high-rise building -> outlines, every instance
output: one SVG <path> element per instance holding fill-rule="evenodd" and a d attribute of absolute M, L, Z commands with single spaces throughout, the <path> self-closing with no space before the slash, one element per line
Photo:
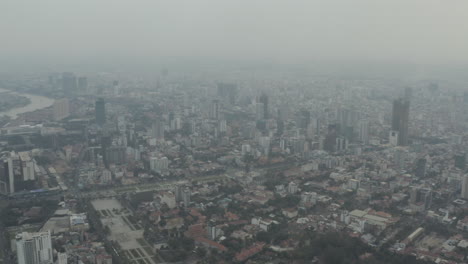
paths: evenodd
<path fill-rule="evenodd" d="M 406 87 L 404 91 L 404 95 L 405 99 L 409 101 L 411 100 L 413 95 L 413 91 L 411 87 Z"/>
<path fill-rule="evenodd" d="M 269 117 L 269 97 L 264 93 L 260 96 L 259 101 L 259 102 L 263 104 L 263 119 L 268 119 Z"/>
<path fill-rule="evenodd" d="M 79 77 L 78 80 L 78 89 L 81 91 L 86 91 L 88 87 L 88 84 L 87 77 Z"/>
<path fill-rule="evenodd" d="M 67 94 L 70 94 L 76 91 L 77 86 L 77 82 L 76 77 L 74 74 L 74 73 L 69 72 L 65 72 L 63 73 L 62 74 L 62 87 L 63 91 Z"/>
<path fill-rule="evenodd" d="M 226 133 L 227 131 L 227 121 L 223 119 L 224 120 L 220 120 L 219 123 L 219 131 L 222 133 Z"/>
<path fill-rule="evenodd" d="M 298 123 L 298 128 L 306 129 L 311 122 L 311 115 L 309 111 L 304 109 L 305 110 L 301 110 L 299 116 L 297 124 Z"/>
<path fill-rule="evenodd" d="M 426 210 L 430 208 L 432 204 L 432 190 L 429 188 L 425 188 L 417 187 L 413 186 L 411 190 L 410 197 L 410 204 L 413 205 L 417 205 L 416 209 L 417 208 L 419 208 L 423 210 Z"/>
<path fill-rule="evenodd" d="M 288 189 L 287 187 L 288 193 L 293 194 L 297 193 L 298 191 L 298 185 L 294 182 L 291 181 L 288 185 Z"/>
<path fill-rule="evenodd" d="M 368 144 L 369 142 L 369 122 L 366 120 L 361 120 L 359 123 L 359 140 L 364 144 Z"/>
<path fill-rule="evenodd" d="M 397 169 L 402 170 L 405 168 L 408 156 L 408 151 L 404 148 L 400 147 L 396 147 L 394 153 L 393 157 L 394 161 L 394 164 Z"/>
<path fill-rule="evenodd" d="M 427 160 L 425 158 L 421 158 L 417 160 L 416 165 L 415 171 L 415 175 L 420 178 L 424 178 L 426 175 L 426 168 Z"/>
<path fill-rule="evenodd" d="M 389 144 L 393 146 L 397 146 L 398 145 L 398 141 L 399 133 L 398 131 L 391 130 L 393 131 L 390 131 L 389 136 Z"/>
<path fill-rule="evenodd" d="M 24 232 L 20 234 L 16 235 L 16 242 L 17 252 L 18 264 L 46 264 L 53 263 L 53 251 L 51 239 L 50 230 L 49 232 L 31 233 Z"/>
<path fill-rule="evenodd" d="M 341 136 L 336 138 L 335 150 L 338 151 L 342 151 L 347 149 L 348 147 L 348 139 L 345 137 L 341 137 Z"/>
<path fill-rule="evenodd" d="M 217 228 L 213 220 L 212 220 L 208 222 L 207 227 L 207 234 L 209 239 L 214 240 L 217 238 Z"/>
<path fill-rule="evenodd" d="M 219 100 L 213 100 L 211 106 L 210 113 L 210 117 L 213 119 L 217 119 L 215 120 L 219 119 L 219 108 L 220 108 L 219 104 Z"/>
<path fill-rule="evenodd" d="M 468 175 L 464 175 L 462 179 L 462 184 L 461 197 L 464 199 L 468 199 Z"/>
<path fill-rule="evenodd" d="M 167 171 L 168 170 L 169 162 L 168 158 L 166 157 L 151 157 L 150 160 L 150 168 L 151 170 L 159 173 L 163 173 Z"/>
<path fill-rule="evenodd" d="M 20 159 L 20 165 L 22 170 L 23 180 L 24 181 L 34 181 L 35 179 L 35 167 L 33 159 L 30 156 L 29 152 L 18 152 L 18 155 Z"/>
<path fill-rule="evenodd" d="M 8 168 L 8 164 L 7 160 L 1 159 L 0 160 L 0 193 L 2 194 L 6 194 L 10 193 L 10 187 L 11 189 L 9 173 Z"/>
<path fill-rule="evenodd" d="M 310 123 L 312 124 L 309 124 L 306 130 L 306 135 L 307 139 L 313 139 L 315 137 L 316 133 L 316 128 L 314 123 Z"/>
<path fill-rule="evenodd" d="M 360 116 L 360 112 L 355 110 L 346 108 L 341 108 L 341 107 L 337 109 L 337 123 L 339 126 L 339 134 L 344 137 L 350 141 L 354 141 L 355 134 L 354 130 L 359 131 L 359 125 L 358 127 Z"/>
<path fill-rule="evenodd" d="M 426 211 L 427 210 L 431 207 L 432 203 L 432 190 L 429 188 L 422 188 L 420 191 L 421 198 L 424 203 L 424 207 Z"/>
<path fill-rule="evenodd" d="M 67 253 L 60 253 L 60 251 L 57 255 L 57 264 L 67 264 L 68 260 L 68 258 Z"/>
<path fill-rule="evenodd" d="M 53 105 L 53 119 L 56 121 L 62 120 L 70 115 L 69 106 L 69 102 L 67 98 L 63 98 L 56 100 Z"/>
<path fill-rule="evenodd" d="M 95 115 L 96 123 L 101 126 L 105 124 L 106 120 L 106 113 L 105 106 L 105 102 L 103 98 L 100 98 L 96 101 L 95 106 Z"/>
<path fill-rule="evenodd" d="M 159 118 L 152 124 L 152 128 L 151 133 L 152 133 L 152 137 L 158 139 L 164 139 L 164 125 L 163 120 L 162 122 Z"/>
<path fill-rule="evenodd" d="M 257 102 L 255 106 L 256 108 L 255 107 L 256 120 L 263 120 L 265 115 L 264 112 L 265 108 L 263 103 L 259 102 Z"/>
<path fill-rule="evenodd" d="M 460 169 L 464 170 L 466 166 L 466 154 L 464 153 L 459 153 L 454 156 L 455 163 L 455 167 L 459 168 Z"/>
<path fill-rule="evenodd" d="M 282 121 L 286 121 L 289 117 L 289 108 L 286 104 L 282 104 L 284 105 L 279 106 L 277 110 L 277 115 L 279 120 Z"/>
<path fill-rule="evenodd" d="M 323 143 L 323 149 L 329 152 L 332 152 L 336 151 L 336 142 L 338 130 L 336 124 L 333 124 L 328 126 L 328 131 Z"/>
<path fill-rule="evenodd" d="M 185 207 L 188 207 L 191 201 L 191 190 L 189 188 L 185 188 L 182 192 L 182 197 L 181 197 Z"/>
<path fill-rule="evenodd" d="M 182 199 L 183 186 L 181 185 L 175 185 L 174 189 L 174 193 L 176 201 L 176 202 L 180 202 Z"/>
<path fill-rule="evenodd" d="M 466 105 L 468 102 L 468 93 L 466 90 L 463 95 L 463 101 Z"/>
<path fill-rule="evenodd" d="M 35 182 L 35 164 L 32 158 L 30 157 L 29 152 L 12 152 L 5 157 L 0 160 L 0 193 L 13 193 L 19 191 L 26 190 L 30 190 L 34 188 Z"/>
<path fill-rule="evenodd" d="M 402 98 L 393 101 L 392 118 L 392 131 L 398 131 L 398 146 L 404 146 L 408 145 L 408 137 L 409 115 L 409 101 Z"/>
<path fill-rule="evenodd" d="M 126 156 L 127 158 L 126 151 L 126 147 L 124 146 L 111 146 L 105 149 L 105 154 L 106 160 L 108 163 L 115 164 L 121 164 L 125 162 L 126 162 Z"/>
<path fill-rule="evenodd" d="M 7 166 L 9 183 L 9 187 L 10 193 L 14 193 L 18 188 L 17 188 L 19 184 L 22 180 L 22 174 L 19 157 L 15 154 L 17 153 L 12 153 L 8 159 L 7 160 Z"/>
<path fill-rule="evenodd" d="M 237 97 L 238 91 L 237 85 L 233 83 L 218 83 L 217 86 L 217 93 L 218 97 L 222 98 L 223 100 L 228 102 L 232 105 L 234 105 Z"/>

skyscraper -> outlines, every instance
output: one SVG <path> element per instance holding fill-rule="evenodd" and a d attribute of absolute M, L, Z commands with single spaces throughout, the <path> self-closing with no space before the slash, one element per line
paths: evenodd
<path fill-rule="evenodd" d="M 369 122 L 366 120 L 361 120 L 359 123 L 359 140 L 364 144 L 368 144 L 369 142 Z"/>
<path fill-rule="evenodd" d="M 219 100 L 213 100 L 211 106 L 210 113 L 210 117 L 213 119 L 217 119 L 215 120 L 219 119 L 219 108 L 220 108 L 219 104 Z"/>
<path fill-rule="evenodd" d="M 53 118 L 56 122 L 57 121 L 61 120 L 69 116 L 70 113 L 69 108 L 69 102 L 67 98 L 63 98 L 55 101 L 53 105 Z"/>
<path fill-rule="evenodd" d="M 306 129 L 310 123 L 311 121 L 311 115 L 309 111 L 304 109 L 300 111 L 297 123 L 299 128 Z"/>
<path fill-rule="evenodd" d="M 86 91 L 88 86 L 88 84 L 87 77 L 79 77 L 78 80 L 78 89 L 81 91 Z"/>
<path fill-rule="evenodd" d="M 77 86 L 77 82 L 76 77 L 73 73 L 69 72 L 66 72 L 62 73 L 62 88 L 65 94 L 70 94 L 74 92 L 76 90 Z"/>
<path fill-rule="evenodd" d="M 8 166 L 7 160 L 0 159 L 0 193 L 2 194 L 6 194 L 10 193 L 10 180 Z"/>
<path fill-rule="evenodd" d="M 152 124 L 152 128 L 151 133 L 153 138 L 160 139 L 164 139 L 164 123 L 160 118 L 156 119 L 154 123 Z"/>
<path fill-rule="evenodd" d="M 105 102 L 103 98 L 100 98 L 96 101 L 95 106 L 95 115 L 96 123 L 101 126 L 105 124 L 106 120 Z"/>
<path fill-rule="evenodd" d="M 413 91 L 411 87 L 406 87 L 404 91 L 404 95 L 405 99 L 409 101 L 411 100 L 413 95 Z"/>
<path fill-rule="evenodd" d="M 53 263 L 53 251 L 51 239 L 50 231 L 48 232 L 32 233 L 24 232 L 16 236 L 16 244 L 17 250 L 18 264 L 46 264 Z"/>
<path fill-rule="evenodd" d="M 415 174 L 417 177 L 422 178 L 426 176 L 426 168 L 427 160 L 424 158 L 419 158 L 416 163 Z"/>
<path fill-rule="evenodd" d="M 184 203 L 184 206 L 187 207 L 188 207 L 191 201 L 191 190 L 189 188 L 185 188 L 182 192 L 182 196 L 181 198 Z"/>
<path fill-rule="evenodd" d="M 126 147 L 124 146 L 110 146 L 105 149 L 106 152 L 105 153 L 106 161 L 113 164 L 121 164 L 125 162 L 127 157 L 126 152 Z"/>
<path fill-rule="evenodd" d="M 408 137 L 409 115 L 409 101 L 402 98 L 393 101 L 392 118 L 392 131 L 398 131 L 398 146 L 404 146 L 408 145 Z"/>
<path fill-rule="evenodd" d="M 456 153 L 454 157 L 455 161 L 455 167 L 459 168 L 460 169 L 464 170 L 466 166 L 466 153 L 458 153 L 457 155 Z"/>
<path fill-rule="evenodd" d="M 461 197 L 464 199 L 468 199 L 468 175 L 464 175 L 462 179 L 462 184 Z"/>
<path fill-rule="evenodd" d="M 268 96 L 264 93 L 260 96 L 259 101 L 259 102 L 263 104 L 263 119 L 268 119 L 269 117 L 269 100 Z"/>
<path fill-rule="evenodd" d="M 265 113 L 264 115 L 264 110 L 265 108 L 263 103 L 259 102 L 257 102 L 255 106 L 256 107 L 255 112 L 256 110 L 256 120 L 260 120 L 264 119 Z"/>
<path fill-rule="evenodd" d="M 238 90 L 238 88 L 236 84 L 232 83 L 218 83 L 217 86 L 217 96 L 222 99 L 222 100 L 231 104 L 232 105 L 234 105 L 237 98 Z"/>
<path fill-rule="evenodd" d="M 2 186 L 2 191 L 4 192 L 13 193 L 19 191 L 28 190 L 32 190 L 35 186 L 35 168 L 33 160 L 30 157 L 28 152 L 11 152 L 8 156 L 3 162 L 3 166 L 0 166 L 3 170 L 2 177 L 0 180 L 0 186 Z"/>

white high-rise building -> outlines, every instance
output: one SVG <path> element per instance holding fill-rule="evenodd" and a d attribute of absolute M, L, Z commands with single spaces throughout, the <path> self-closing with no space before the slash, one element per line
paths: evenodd
<path fill-rule="evenodd" d="M 157 157 L 154 157 L 150 158 L 150 169 L 154 171 L 159 173 L 166 172 L 168 169 L 169 161 L 167 157 L 163 157 L 159 158 Z"/>
<path fill-rule="evenodd" d="M 188 207 L 191 201 L 191 190 L 189 188 L 185 188 L 182 192 L 182 197 L 181 197 L 185 207 Z"/>
<path fill-rule="evenodd" d="M 34 161 L 31 157 L 29 153 L 30 152 L 18 152 L 18 155 L 20 159 L 22 171 L 23 179 L 24 181 L 35 180 L 35 168 Z"/>
<path fill-rule="evenodd" d="M 210 113 L 209 111 L 211 119 L 219 119 L 220 117 L 220 112 L 219 114 L 220 106 L 219 100 L 213 100 L 211 104 Z"/>
<path fill-rule="evenodd" d="M 461 197 L 464 199 L 468 199 L 468 175 L 464 175 L 462 181 L 462 186 Z"/>
<path fill-rule="evenodd" d="M 298 191 L 298 185 L 296 183 L 292 182 L 291 181 L 288 185 L 288 193 L 293 194 L 297 193 Z"/>
<path fill-rule="evenodd" d="M 171 130 L 178 130 L 182 129 L 182 121 L 180 117 L 178 117 L 174 118 L 171 122 Z"/>
<path fill-rule="evenodd" d="M 53 263 L 53 251 L 51 239 L 50 231 L 47 232 L 33 233 L 24 232 L 16 236 L 16 242 L 17 252 L 18 264 L 46 264 Z"/>
<path fill-rule="evenodd" d="M 53 119 L 56 121 L 62 120 L 70 115 L 69 104 L 69 103 L 68 99 L 64 98 L 63 98 L 55 101 L 53 105 Z"/>
<path fill-rule="evenodd" d="M 161 203 L 162 204 L 166 204 L 170 210 L 176 208 L 177 205 L 176 200 L 176 196 L 171 192 L 164 192 L 159 195 L 159 196 Z"/>
<path fill-rule="evenodd" d="M 152 126 L 152 129 L 151 134 L 152 132 L 152 137 L 158 139 L 164 139 L 164 122 L 159 119 L 158 118 Z"/>
<path fill-rule="evenodd" d="M 65 253 L 58 253 L 57 256 L 57 264 L 67 264 L 68 260 L 67 258 L 67 254 Z"/>
<path fill-rule="evenodd" d="M 393 131 L 390 131 L 389 136 L 389 144 L 393 146 L 397 146 L 398 145 L 398 141 L 399 133 L 398 131 L 391 130 Z"/>
<path fill-rule="evenodd" d="M 369 122 L 366 120 L 361 120 L 359 123 L 359 140 L 364 144 L 368 144 L 369 142 Z"/>
<path fill-rule="evenodd" d="M 227 124 L 226 120 L 221 120 L 219 123 L 219 131 L 222 132 L 227 132 Z"/>
<path fill-rule="evenodd" d="M 251 146 L 248 144 L 242 144 L 241 151 L 242 149 L 242 154 L 243 156 L 246 155 L 246 154 L 251 152 Z"/>

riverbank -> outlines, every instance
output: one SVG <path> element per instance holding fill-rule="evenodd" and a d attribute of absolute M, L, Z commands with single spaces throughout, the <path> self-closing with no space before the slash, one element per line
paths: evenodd
<path fill-rule="evenodd" d="M 22 93 L 20 93 L 13 91 L 2 89 L 0 87 L 0 96 L 9 95 L 23 97 L 28 99 L 30 103 L 18 107 L 14 107 L 8 110 L 0 111 L 0 116 L 6 116 L 11 119 L 15 119 L 21 114 L 34 111 L 52 106 L 55 101 L 54 99 L 42 96 Z"/>
<path fill-rule="evenodd" d="M 4 92 L 5 93 L 1 93 L 0 100 L 0 112 L 4 112 L 15 108 L 23 107 L 31 103 L 30 99 L 26 97 L 8 93 Z"/>

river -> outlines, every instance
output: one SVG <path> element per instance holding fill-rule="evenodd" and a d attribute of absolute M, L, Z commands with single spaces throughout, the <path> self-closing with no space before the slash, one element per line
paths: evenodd
<path fill-rule="evenodd" d="M 42 96 L 22 93 L 20 93 L 13 91 L 2 89 L 0 87 L 0 95 L 1 97 L 1 93 L 8 93 L 17 95 L 29 98 L 30 99 L 30 103 L 28 105 L 20 107 L 16 107 L 6 111 L 0 112 L 0 116 L 4 116 L 4 115 L 8 116 L 12 119 L 16 119 L 17 118 L 19 114 L 21 114 L 49 107 L 53 104 L 55 100 L 54 99 Z"/>

